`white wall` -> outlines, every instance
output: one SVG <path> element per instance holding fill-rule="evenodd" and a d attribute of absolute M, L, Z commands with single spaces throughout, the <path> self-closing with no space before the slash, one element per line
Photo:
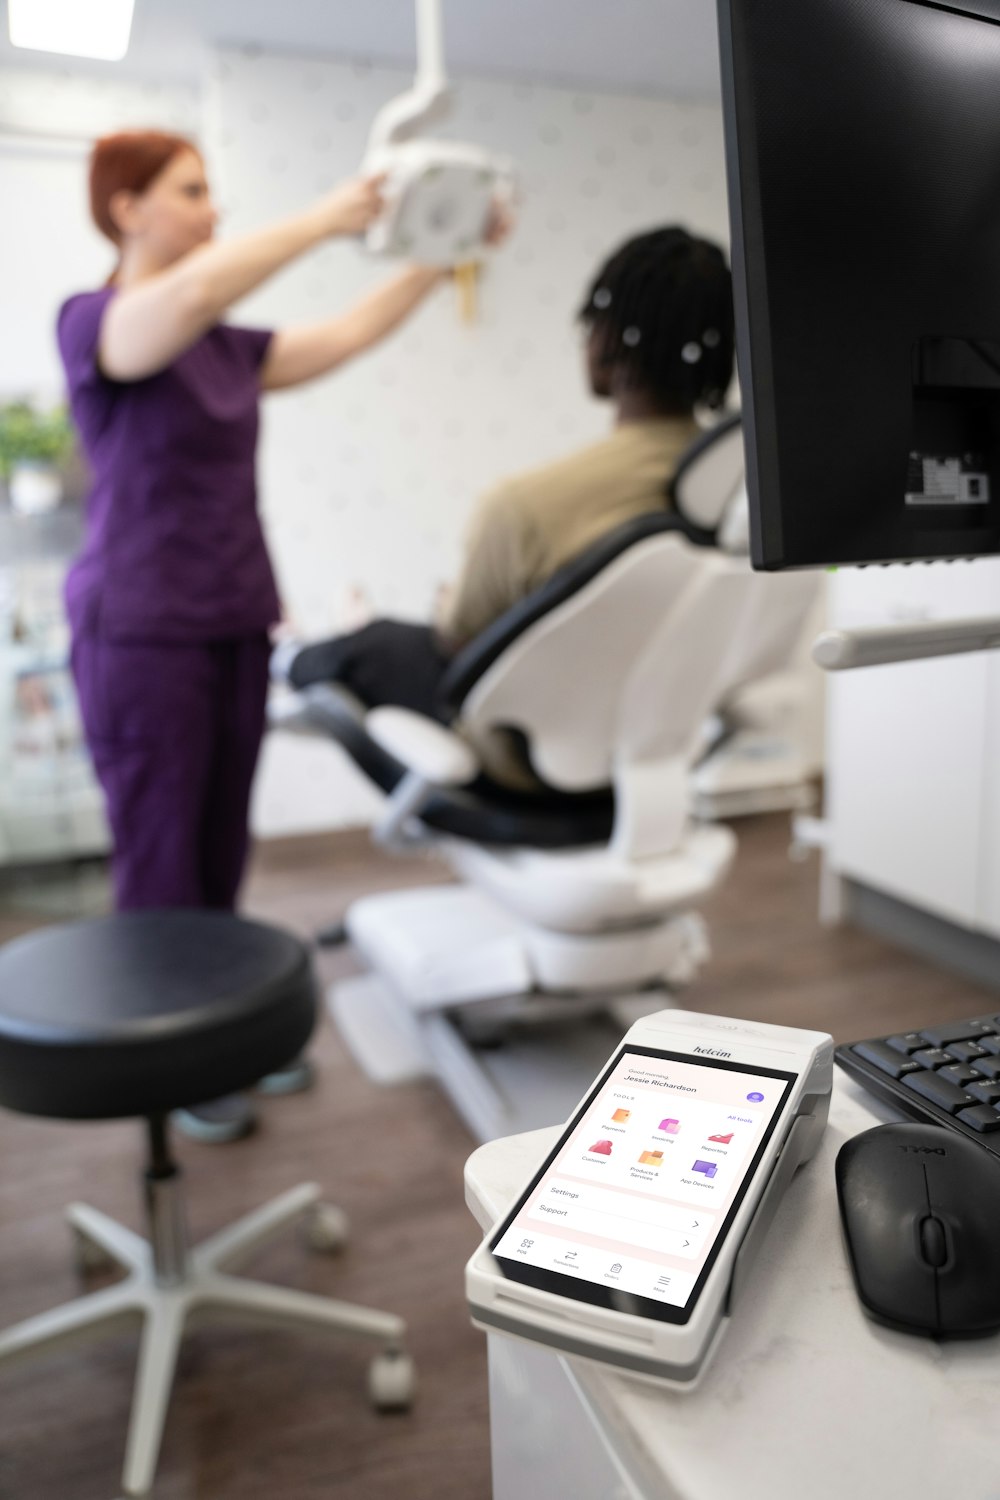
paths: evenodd
<path fill-rule="evenodd" d="M 0 286 L 0 399 L 28 395 L 49 403 L 59 399 L 64 384 L 54 338 L 55 313 L 62 300 L 72 292 L 101 283 L 113 262 L 112 250 L 90 224 L 86 198 L 86 156 L 93 137 L 112 130 L 151 123 L 196 134 L 200 128 L 200 97 L 194 88 L 128 84 L 56 73 L 8 70 L 0 73 L 0 201 L 3 205 L 2 275 Z"/>
<path fill-rule="evenodd" d="M 479 324 L 463 327 L 447 288 L 390 345 L 312 388 L 269 398 L 261 471 L 264 516 L 288 611 L 309 634 L 337 629 L 348 590 L 361 586 L 379 612 L 425 617 L 438 584 L 454 574 L 463 524 L 477 495 L 500 478 L 585 443 L 606 430 L 609 414 L 584 394 L 574 316 L 585 286 L 600 260 L 626 235 L 674 220 L 725 241 L 728 233 L 721 114 L 714 102 L 701 105 L 464 79 L 448 133 L 510 154 L 520 170 L 524 199 L 518 233 L 487 272 Z M 297 208 L 357 168 L 375 110 L 410 81 L 405 73 L 334 62 L 231 52 L 220 53 L 206 96 L 208 154 L 225 212 L 224 231 L 239 232 Z M 334 751 L 273 737 L 266 751 L 254 812 L 257 832 L 269 833 L 362 821 L 374 804 Z M 237 311 L 240 320 L 272 325 L 327 316 L 388 272 L 349 243 L 326 247 L 281 276 Z"/>

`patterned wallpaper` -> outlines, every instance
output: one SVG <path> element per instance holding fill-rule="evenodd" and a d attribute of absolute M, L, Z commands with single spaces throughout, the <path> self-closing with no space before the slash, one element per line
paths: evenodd
<path fill-rule="evenodd" d="M 610 414 L 585 393 L 574 315 L 585 286 L 604 255 L 631 233 L 671 220 L 728 239 L 721 112 L 719 107 L 463 78 L 454 115 L 442 132 L 511 155 L 519 169 L 523 200 L 517 232 L 485 272 L 477 324 L 461 324 L 451 288 L 443 288 L 388 345 L 310 388 L 270 397 L 267 406 L 261 468 L 263 511 L 289 614 L 309 634 L 337 629 L 351 591 L 361 591 L 379 612 L 425 617 L 437 586 L 455 573 L 462 529 L 478 494 L 506 475 L 567 452 L 606 431 Z M 239 232 L 299 208 L 358 167 L 374 112 L 410 82 L 403 72 L 332 61 L 229 50 L 218 55 L 206 92 L 206 146 L 224 215 L 223 232 Z M 334 750 L 272 736 L 257 789 L 255 825 L 262 834 L 364 821 L 375 803 Z M 367 259 L 354 243 L 340 242 L 316 251 L 239 307 L 238 319 L 270 326 L 328 316 L 393 269 Z"/>

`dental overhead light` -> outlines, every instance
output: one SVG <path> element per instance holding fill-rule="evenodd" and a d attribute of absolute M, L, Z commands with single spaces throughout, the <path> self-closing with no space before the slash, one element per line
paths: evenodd
<path fill-rule="evenodd" d="M 514 186 L 510 163 L 474 145 L 420 137 L 420 130 L 445 118 L 450 111 L 452 97 L 444 71 L 440 0 L 416 0 L 418 66 L 413 89 L 385 104 L 374 120 L 363 166 L 365 174 L 384 174 L 385 211 L 368 231 L 366 243 L 371 253 L 415 259 L 426 264 L 452 266 L 473 261 L 483 250 L 495 200 L 509 198 Z"/>
<path fill-rule="evenodd" d="M 135 0 L 61 0 L 8 0 L 9 38 L 14 47 L 112 61 L 122 60 L 128 49 Z"/>

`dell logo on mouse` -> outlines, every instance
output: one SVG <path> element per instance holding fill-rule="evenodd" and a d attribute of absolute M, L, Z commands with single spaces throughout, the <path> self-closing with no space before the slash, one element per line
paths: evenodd
<path fill-rule="evenodd" d="M 709 1056 L 723 1058 L 730 1058 L 732 1054 L 727 1050 L 716 1048 L 702 1047 L 696 1045 L 692 1050 L 696 1053 Z"/>
<path fill-rule="evenodd" d="M 935 1154 L 943 1156 L 947 1154 L 946 1149 L 942 1147 L 931 1147 L 921 1146 L 901 1145 L 898 1149 L 905 1152 L 913 1154 Z"/>

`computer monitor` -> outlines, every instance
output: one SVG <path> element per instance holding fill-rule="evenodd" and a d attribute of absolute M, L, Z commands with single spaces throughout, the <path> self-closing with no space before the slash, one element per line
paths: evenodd
<path fill-rule="evenodd" d="M 753 563 L 764 569 L 974 556 L 1000 551 L 1000 0 L 718 0 L 740 379 L 743 388 Z"/>

